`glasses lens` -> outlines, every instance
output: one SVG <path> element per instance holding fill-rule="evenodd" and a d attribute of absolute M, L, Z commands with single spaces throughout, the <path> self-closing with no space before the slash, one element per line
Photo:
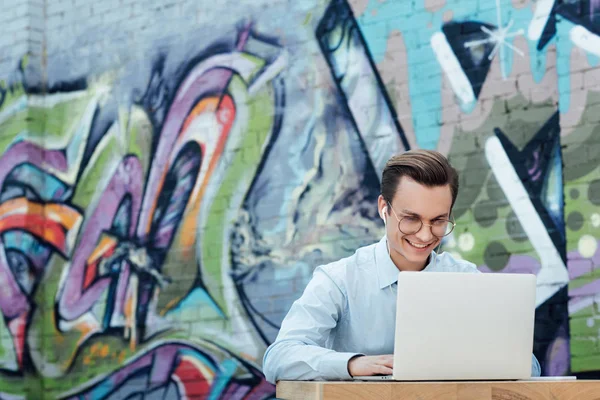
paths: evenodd
<path fill-rule="evenodd" d="M 402 218 L 399 224 L 399 229 L 402 233 L 407 234 L 413 234 L 419 231 L 421 227 L 422 224 L 420 219 L 419 218 L 411 217 L 405 217 L 403 218 Z"/>
<path fill-rule="evenodd" d="M 454 227 L 454 225 L 451 221 L 447 220 L 437 220 L 433 222 L 432 227 L 432 233 L 436 236 L 440 237 L 445 236 L 451 233 Z"/>

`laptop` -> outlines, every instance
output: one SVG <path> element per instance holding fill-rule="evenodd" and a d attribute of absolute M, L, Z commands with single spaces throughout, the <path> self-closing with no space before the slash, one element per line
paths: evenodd
<path fill-rule="evenodd" d="M 531 378 L 536 289 L 536 275 L 530 274 L 436 272 L 399 272 L 394 353 L 393 376 L 356 376 L 355 380 L 436 381 L 445 380 L 519 380 Z"/>

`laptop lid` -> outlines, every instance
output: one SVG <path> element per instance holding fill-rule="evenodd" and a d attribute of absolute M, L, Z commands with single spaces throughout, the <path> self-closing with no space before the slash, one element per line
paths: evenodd
<path fill-rule="evenodd" d="M 400 272 L 398 282 L 397 311 L 395 337 L 393 377 L 398 380 L 478 380 L 525 379 L 531 377 L 531 362 L 535 309 L 536 276 L 528 274 L 429 272 Z"/>

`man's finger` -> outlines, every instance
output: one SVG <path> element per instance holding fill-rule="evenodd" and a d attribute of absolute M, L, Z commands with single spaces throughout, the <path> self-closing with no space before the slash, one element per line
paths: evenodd
<path fill-rule="evenodd" d="M 393 369 L 383 365 L 379 365 L 378 364 L 377 369 L 375 372 L 376 374 L 391 375 L 393 371 Z"/>
<path fill-rule="evenodd" d="M 391 368 L 393 367 L 393 356 L 391 355 L 385 355 L 387 356 L 382 356 L 382 358 L 380 360 L 380 364 L 384 365 Z"/>

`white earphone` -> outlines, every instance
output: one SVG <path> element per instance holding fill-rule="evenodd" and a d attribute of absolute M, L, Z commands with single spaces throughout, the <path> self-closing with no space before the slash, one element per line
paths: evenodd
<path fill-rule="evenodd" d="M 385 215 L 387 212 L 387 206 L 384 206 L 383 210 L 382 208 L 382 214 L 380 216 L 382 219 L 384 223 L 384 226 L 386 226 L 386 220 Z"/>

